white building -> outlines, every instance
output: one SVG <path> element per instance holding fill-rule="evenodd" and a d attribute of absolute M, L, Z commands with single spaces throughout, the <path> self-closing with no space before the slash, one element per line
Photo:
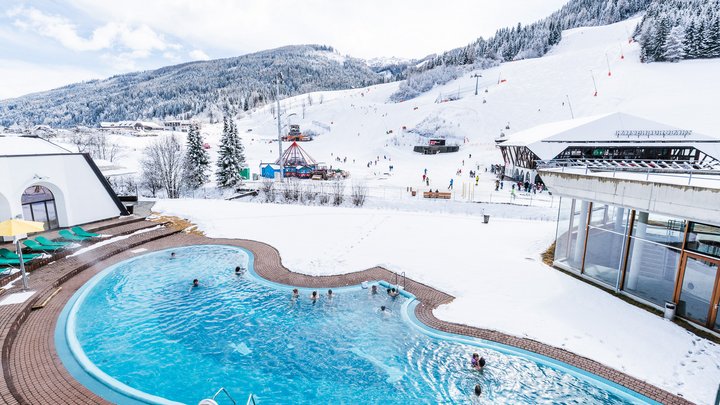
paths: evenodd
<path fill-rule="evenodd" d="M 0 215 L 0 221 L 17 217 L 46 223 L 46 229 L 72 226 L 128 214 L 127 210 L 112 190 L 106 179 L 88 154 L 74 153 L 50 142 L 36 137 L 0 136 Z"/>
<path fill-rule="evenodd" d="M 165 131 L 175 131 L 188 132 L 192 122 L 187 120 L 166 120 L 163 124 Z"/>
<path fill-rule="evenodd" d="M 554 256 L 554 265 L 604 287 L 658 309 L 674 305 L 679 316 L 709 330 L 720 331 L 720 159 L 720 139 L 665 127 L 660 124 L 620 114 L 582 120 L 579 125 L 570 125 L 576 121 L 544 125 L 525 132 L 522 141 L 515 139 L 505 147 L 506 156 L 549 159 L 532 166 L 509 163 L 508 170 L 534 174 L 537 169 L 540 178 L 553 194 L 560 197 Z"/>
<path fill-rule="evenodd" d="M 144 131 L 161 131 L 165 129 L 163 125 L 157 123 L 146 121 L 119 121 L 115 122 L 101 122 L 99 125 L 100 129 L 109 130 L 121 130 Z"/>
<path fill-rule="evenodd" d="M 572 160 L 578 163 L 612 160 L 618 162 L 644 161 L 687 162 L 699 165 L 710 164 L 720 158 L 720 145 L 717 138 L 704 135 L 623 113 L 615 113 L 604 115 L 551 123 L 542 125 L 495 140 L 503 156 L 505 167 L 505 176 L 517 181 L 538 182 L 537 161 Z"/>

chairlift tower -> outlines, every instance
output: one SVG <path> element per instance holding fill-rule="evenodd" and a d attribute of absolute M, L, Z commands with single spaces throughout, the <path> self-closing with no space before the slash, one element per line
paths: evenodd
<path fill-rule="evenodd" d="M 278 157 L 280 168 L 280 181 L 283 181 L 284 175 L 284 167 L 282 161 L 283 152 L 282 147 L 281 119 L 281 115 L 279 99 L 279 85 L 283 78 L 282 73 L 278 73 L 276 77 L 276 92 L 277 114 L 278 142 L 278 147 L 279 153 Z"/>
<path fill-rule="evenodd" d="M 476 97 L 478 94 L 478 88 L 479 78 L 483 75 L 475 73 L 477 74 L 472 75 L 471 78 L 476 78 L 475 95 Z"/>

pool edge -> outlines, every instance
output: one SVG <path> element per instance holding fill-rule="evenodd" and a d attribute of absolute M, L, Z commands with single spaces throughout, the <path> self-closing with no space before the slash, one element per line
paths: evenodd
<path fill-rule="evenodd" d="M 528 354 L 532 355 L 533 359 L 540 358 L 545 360 L 544 363 L 560 369 L 573 375 L 573 370 L 580 373 L 585 379 L 592 380 L 593 384 L 600 383 L 604 386 L 618 390 L 623 393 L 625 398 L 628 394 L 644 403 L 660 403 L 643 394 L 601 376 L 582 369 L 573 365 L 533 351 L 527 350 L 522 348 L 472 336 L 444 331 L 427 324 L 417 317 L 415 310 L 418 306 L 418 299 L 411 293 L 402 289 L 402 294 L 412 299 L 403 304 L 409 307 L 414 303 L 412 312 L 403 310 L 404 316 L 408 316 L 409 324 L 427 333 L 428 329 L 439 339 L 471 339 L 482 343 L 469 343 L 475 345 L 479 345 L 497 350 L 500 347 L 506 348 L 510 353 L 519 355 Z M 215 245 L 234 248 L 244 251 L 248 256 L 248 272 L 258 280 L 263 280 L 276 288 L 289 289 L 295 286 L 268 279 L 255 271 L 255 253 L 249 248 L 233 244 L 219 243 L 199 243 L 196 245 Z M 66 304 L 62 311 L 72 303 L 74 305 L 78 304 L 74 299 L 82 290 L 91 289 L 94 285 L 93 280 L 98 277 L 96 283 L 106 275 L 119 263 L 115 263 L 99 272 L 74 293 L 72 297 Z M 151 254 L 178 248 L 182 246 L 176 246 L 152 251 L 124 260 L 120 263 Z M 362 288 L 357 284 L 338 287 L 330 285 L 323 287 L 302 287 L 303 289 L 322 288 L 334 288 L 340 290 L 344 288 Z M 73 377 L 77 379 L 87 387 L 85 383 L 73 374 Z M 61 358 L 64 365 L 68 368 L 65 361 Z M 383 280 L 366 280 L 380 282 Z M 59 348 L 57 340 L 55 346 Z M 441 337 L 445 334 L 449 337 Z"/>

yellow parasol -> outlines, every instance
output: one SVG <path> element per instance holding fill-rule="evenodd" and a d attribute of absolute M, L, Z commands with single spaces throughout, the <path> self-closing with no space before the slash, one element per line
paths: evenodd
<path fill-rule="evenodd" d="M 26 275 L 23 257 L 18 236 L 34 232 L 40 232 L 44 230 L 44 223 L 42 222 L 27 221 L 18 219 L 12 219 L 0 222 L 0 236 L 11 236 L 15 238 L 16 246 L 16 251 L 19 259 L 24 291 L 28 289 L 27 275 Z"/>
<path fill-rule="evenodd" d="M 44 223 L 40 222 L 28 221 L 16 219 L 11 219 L 1 222 L 0 223 L 0 236 L 16 236 L 34 232 L 40 232 L 44 230 Z"/>

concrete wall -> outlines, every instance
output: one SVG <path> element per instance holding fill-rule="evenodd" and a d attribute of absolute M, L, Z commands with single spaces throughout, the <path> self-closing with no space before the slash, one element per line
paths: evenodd
<path fill-rule="evenodd" d="M 113 217 L 120 215 L 119 209 L 83 156 L 79 155 L 50 155 L 0 158 L 0 221 L 22 215 L 21 196 L 26 188 L 37 185 L 47 187 L 54 194 L 59 226 L 65 227 Z"/>
<path fill-rule="evenodd" d="M 715 225 L 720 225 L 720 189 L 705 188 L 701 187 L 647 182 L 636 180 L 600 177 L 582 174 L 541 170 L 539 175 L 553 194 L 565 197 L 569 197 L 648 212 L 653 212 Z"/>

